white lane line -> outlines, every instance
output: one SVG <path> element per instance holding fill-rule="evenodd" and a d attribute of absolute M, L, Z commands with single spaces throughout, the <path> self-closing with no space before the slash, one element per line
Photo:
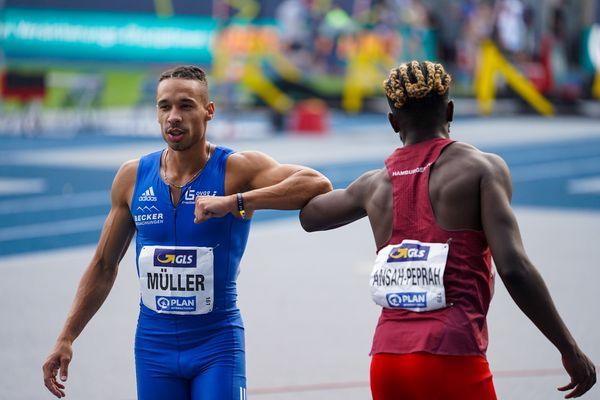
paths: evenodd
<path fill-rule="evenodd" d="M 570 194 L 596 194 L 600 195 L 600 175 L 595 177 L 578 179 L 570 180 L 567 185 L 567 189 Z"/>
<path fill-rule="evenodd" d="M 3 228 L 0 228 L 0 242 L 14 240 L 31 239 L 36 238 L 57 236 L 63 234 L 67 234 L 89 232 L 98 230 L 102 227 L 106 217 L 103 216 L 90 217 L 52 222 L 42 223 Z M 35 245 L 32 242 L 32 247 Z"/>
<path fill-rule="evenodd" d="M 567 161 L 553 162 L 525 165 L 511 168 L 511 172 L 513 177 L 513 182 L 524 182 L 550 178 L 566 177 L 570 176 L 575 177 L 587 172 L 596 172 L 600 171 L 600 157 L 591 157 L 587 158 Z"/>
<path fill-rule="evenodd" d="M 553 162 L 574 160 L 593 157 L 597 157 L 599 153 L 597 145 L 587 146 L 582 145 L 575 148 L 570 148 L 567 150 L 561 147 L 554 147 L 542 150 L 530 148 L 526 149 L 512 150 L 510 148 L 502 149 L 492 149 L 492 152 L 499 154 L 503 154 L 503 150 L 506 150 L 506 157 L 511 160 L 511 165 L 515 166 L 515 167 L 547 162 Z"/>
<path fill-rule="evenodd" d="M 55 210 L 79 208 L 93 206 L 110 205 L 110 192 L 105 190 L 104 191 L 84 192 L 85 193 L 67 195 L 39 196 L 23 199 L 0 201 L 0 215 L 5 214 Z"/>
<path fill-rule="evenodd" d="M 0 178 L 0 196 L 4 195 L 27 194 L 34 194 L 43 193 L 47 187 L 45 179 L 39 178 Z"/>

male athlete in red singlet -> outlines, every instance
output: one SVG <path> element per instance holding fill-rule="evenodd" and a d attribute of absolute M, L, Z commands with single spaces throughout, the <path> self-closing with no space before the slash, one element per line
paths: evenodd
<path fill-rule="evenodd" d="M 558 390 L 569 391 L 567 398 L 578 397 L 590 389 L 596 381 L 595 367 L 578 346 L 560 317 L 541 277 L 526 255 L 511 205 L 511 178 L 506 164 L 500 157 L 482 152 L 470 145 L 449 140 L 449 124 L 453 116 L 453 102 L 447 99 L 451 78 L 440 64 L 413 61 L 392 70 L 384 86 L 391 110 L 388 117 L 394 131 L 399 133 L 404 146 L 395 150 L 385 161 L 385 168 L 365 173 L 345 189 L 317 196 L 304 207 L 300 216 L 303 227 L 308 231 L 333 229 L 368 215 L 378 250 L 370 284 L 373 300 L 383 307 L 373 340 L 371 371 L 371 388 L 374 400 L 487 400 L 496 399 L 491 373 L 485 355 L 488 343 L 486 318 L 493 291 L 492 255 L 498 272 L 514 301 L 561 353 L 564 366 L 572 381 Z"/>

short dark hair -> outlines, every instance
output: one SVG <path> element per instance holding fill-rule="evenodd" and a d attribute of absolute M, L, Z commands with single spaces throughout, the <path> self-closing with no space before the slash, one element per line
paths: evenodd
<path fill-rule="evenodd" d="M 172 78 L 186 79 L 193 80 L 197 80 L 207 85 L 206 73 L 200 68 L 196 66 L 190 65 L 180 65 L 162 72 L 158 80 L 159 83 L 164 80 Z"/>

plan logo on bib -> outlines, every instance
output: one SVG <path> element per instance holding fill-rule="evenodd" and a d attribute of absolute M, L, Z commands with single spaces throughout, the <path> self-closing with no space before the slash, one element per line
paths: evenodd
<path fill-rule="evenodd" d="M 156 296 L 156 307 L 158 311 L 180 311 L 187 312 L 196 310 L 196 299 L 194 296 L 188 297 L 164 296 Z"/>
<path fill-rule="evenodd" d="M 196 267 L 196 262 L 197 254 L 196 250 L 190 249 L 178 249 L 156 248 L 154 254 L 154 261 L 153 265 L 156 267 L 163 267 L 192 268 Z"/>
<path fill-rule="evenodd" d="M 427 307 L 427 292 L 403 292 L 401 293 L 387 293 L 386 298 L 388 303 L 391 308 L 423 308 Z"/>
<path fill-rule="evenodd" d="M 420 261 L 426 261 L 428 258 L 430 247 L 425 245 L 414 243 L 402 243 L 400 246 L 393 248 L 388 257 L 387 262 L 397 262 Z"/>

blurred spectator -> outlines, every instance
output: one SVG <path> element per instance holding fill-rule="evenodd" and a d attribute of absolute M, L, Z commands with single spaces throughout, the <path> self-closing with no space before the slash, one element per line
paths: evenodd
<path fill-rule="evenodd" d="M 521 0 L 497 0 L 495 4 L 495 31 L 499 46 L 508 53 L 517 53 L 523 51 L 525 47 L 525 36 L 524 7 Z"/>
<path fill-rule="evenodd" d="M 339 40 L 342 36 L 355 34 L 359 29 L 358 25 L 353 19 L 342 7 L 335 3 L 333 3 L 330 9 L 324 15 L 323 21 L 319 27 L 319 46 L 317 50 L 321 58 L 325 60 L 327 73 L 339 73 L 343 71 L 345 60 L 340 59 L 338 49 Z"/>
<path fill-rule="evenodd" d="M 283 43 L 296 48 L 309 47 L 311 38 L 309 26 L 309 11 L 305 0 L 283 0 L 277 8 L 275 16 L 277 20 L 280 33 L 280 38 Z"/>
<path fill-rule="evenodd" d="M 485 39 L 489 39 L 492 35 L 493 24 L 494 20 L 493 10 L 491 6 L 488 2 L 466 1 L 463 6 L 462 12 L 460 37 L 457 41 L 456 54 L 456 68 L 454 71 L 454 81 L 455 93 L 459 94 L 468 95 L 472 94 L 472 81 L 478 61 L 481 42 Z"/>
<path fill-rule="evenodd" d="M 540 40 L 535 28 L 536 20 L 536 13 L 534 9 L 531 5 L 526 5 L 523 12 L 524 23 L 526 28 L 525 35 L 525 47 L 524 49 L 528 59 L 533 59 L 539 52 L 539 44 Z"/>
<path fill-rule="evenodd" d="M 497 0 L 495 6 L 495 21 L 494 26 L 497 43 L 502 51 L 511 58 L 521 58 L 525 55 L 526 47 L 527 27 L 525 21 L 525 7 L 521 0 Z"/>
<path fill-rule="evenodd" d="M 309 7 L 308 0 L 285 0 L 276 9 L 276 16 L 282 53 L 288 60 L 302 71 L 310 71 L 313 64 L 314 51 L 315 31 L 312 27 L 312 17 Z"/>
<path fill-rule="evenodd" d="M 566 17 L 562 8 L 554 7 L 551 12 L 550 26 L 542 41 L 541 54 L 541 60 L 546 79 L 543 90 L 550 95 L 565 100 L 573 101 L 580 95 L 580 90 L 577 75 L 574 71 L 570 71 L 568 59 L 568 33 Z"/>
<path fill-rule="evenodd" d="M 445 64 L 449 66 L 454 64 L 456 60 L 457 50 L 457 42 L 460 38 L 461 28 L 464 21 L 463 14 L 463 8 L 460 1 L 452 1 L 442 10 L 436 7 L 432 11 L 433 18 L 437 21 L 437 27 L 438 53 L 439 57 Z"/>

